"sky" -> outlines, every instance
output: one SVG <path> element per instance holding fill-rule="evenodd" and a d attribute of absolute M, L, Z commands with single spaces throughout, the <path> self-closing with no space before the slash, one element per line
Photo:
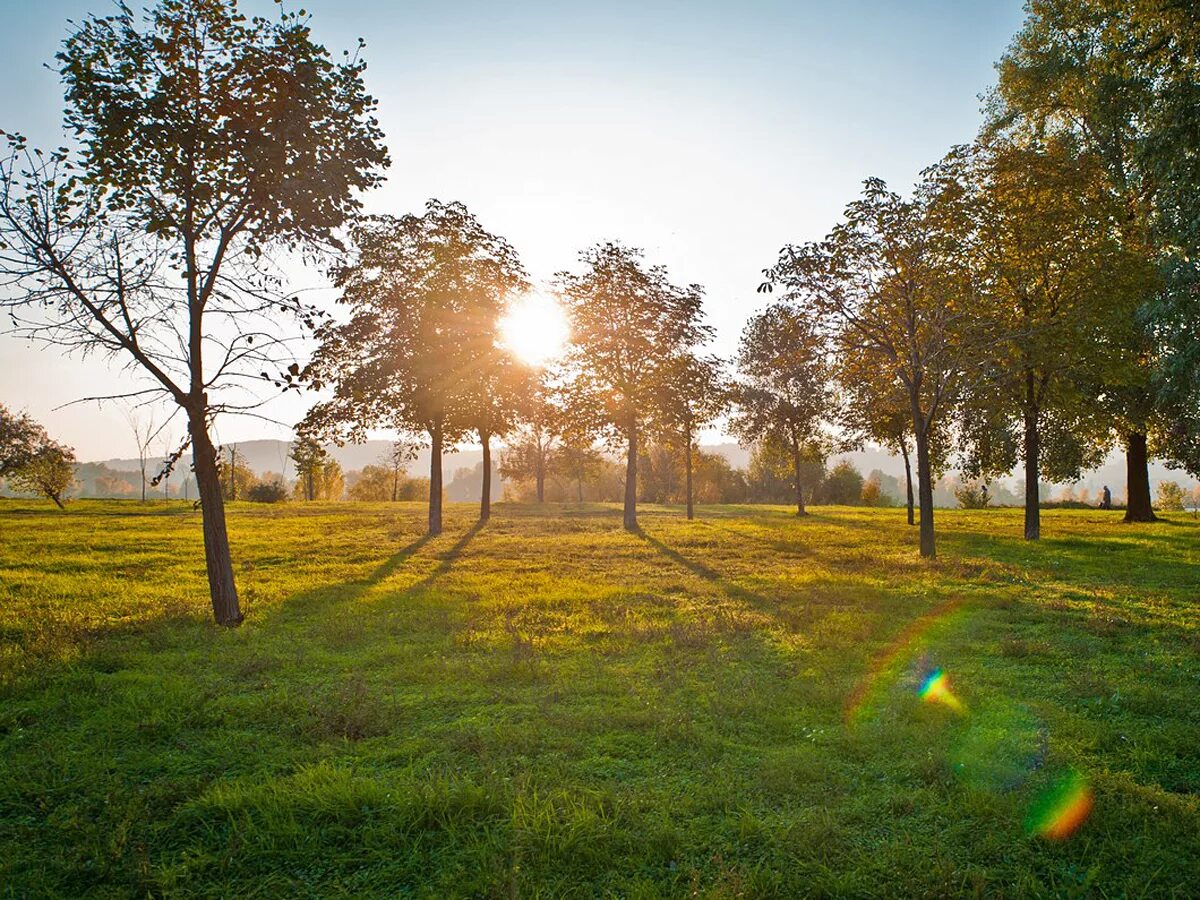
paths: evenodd
<path fill-rule="evenodd" d="M 768 301 L 754 290 L 783 244 L 822 237 L 870 175 L 902 190 L 952 146 L 973 139 L 981 122 L 980 97 L 994 83 L 994 65 L 1023 19 L 1021 0 L 870 0 L 767 2 L 407 2 L 309 0 L 314 36 L 338 56 L 364 37 L 368 89 L 375 95 L 392 162 L 386 185 L 364 198 L 368 212 L 418 212 L 427 198 L 464 201 L 489 230 L 507 236 L 539 283 L 573 265 L 581 248 L 612 238 L 645 249 L 647 261 L 667 264 L 674 281 L 705 285 L 707 318 L 717 328 L 716 353 L 732 354 L 744 321 Z M 62 405 L 81 397 L 121 390 L 133 383 L 130 371 L 96 358 L 63 357 L 59 351 L 0 336 L 0 403 L 29 412 L 84 460 L 134 456 L 134 439 L 121 405 Z M 33 144 L 60 145 L 62 94 L 56 73 L 45 68 L 74 20 L 113 9 L 106 0 L 0 0 L 0 85 L 0 129 L 23 132 Z M 220 442 L 290 436 L 287 428 L 230 417 L 216 423 Z M 265 411 L 283 423 L 300 419 L 310 398 L 275 400 Z M 319 288 L 323 274 L 297 269 L 293 288 Z M 270 11 L 273 3 L 243 2 L 246 12 Z"/>

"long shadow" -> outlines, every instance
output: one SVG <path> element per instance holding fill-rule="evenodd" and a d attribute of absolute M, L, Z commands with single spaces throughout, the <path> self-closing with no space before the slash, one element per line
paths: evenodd
<path fill-rule="evenodd" d="M 481 520 L 475 522 L 470 529 L 466 532 L 446 551 L 440 555 L 440 562 L 428 575 L 411 585 L 404 591 L 404 595 L 408 596 L 425 590 L 452 568 L 467 546 L 482 529 L 486 523 Z"/>
<path fill-rule="evenodd" d="M 777 610 L 778 603 L 760 594 L 742 587 L 730 581 L 714 569 L 688 557 L 638 527 L 634 533 L 645 541 L 659 553 L 698 577 L 715 585 L 729 597 L 740 600 L 761 609 Z"/>
<path fill-rule="evenodd" d="M 431 535 L 427 533 L 389 557 L 382 563 L 367 577 L 363 583 L 368 586 L 374 585 L 388 578 L 432 539 Z"/>

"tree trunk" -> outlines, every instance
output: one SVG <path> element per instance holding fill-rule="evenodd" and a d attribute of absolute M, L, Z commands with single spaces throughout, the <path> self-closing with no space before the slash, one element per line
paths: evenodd
<path fill-rule="evenodd" d="M 686 461 L 685 465 L 686 479 L 686 518 L 691 521 L 694 517 L 693 484 L 693 478 L 692 439 L 689 433 L 686 442 Z"/>
<path fill-rule="evenodd" d="M 545 490 L 545 473 L 544 466 L 539 465 L 536 475 L 536 495 L 538 504 L 544 504 L 545 500 L 544 496 Z"/>
<path fill-rule="evenodd" d="M 910 458 L 906 441 L 901 439 L 900 447 L 905 469 L 906 485 L 907 523 L 909 526 L 915 525 L 914 508 L 914 496 L 911 467 Z"/>
<path fill-rule="evenodd" d="M 1152 507 L 1148 470 L 1147 436 L 1143 433 L 1132 432 L 1126 435 L 1127 487 L 1127 507 L 1124 522 L 1149 522 L 1158 521 Z"/>
<path fill-rule="evenodd" d="M 795 496 L 797 507 L 797 516 L 806 516 L 806 511 L 804 503 L 803 488 L 801 481 L 801 458 L 799 442 L 793 439 L 794 486 L 795 488 Z"/>
<path fill-rule="evenodd" d="M 206 567 L 215 622 L 224 626 L 237 626 L 243 621 L 234 578 L 224 510 L 224 501 L 216 450 L 207 432 L 207 427 L 202 415 L 188 420 L 192 443 L 194 468 L 201 506 Z"/>
<path fill-rule="evenodd" d="M 481 431 L 480 436 L 482 448 L 482 463 L 483 467 L 482 478 L 482 486 L 480 512 L 480 522 L 486 522 L 490 518 L 491 486 L 491 466 L 490 435 Z"/>
<path fill-rule="evenodd" d="M 1037 408 L 1034 399 L 1034 384 L 1033 375 L 1030 371 L 1026 376 L 1026 400 L 1023 413 L 1024 421 L 1024 465 L 1025 487 L 1024 510 L 1024 535 L 1026 540 L 1040 540 L 1040 493 L 1039 489 L 1040 465 L 1040 437 Z"/>
<path fill-rule="evenodd" d="M 626 530 L 636 531 L 638 527 L 636 513 L 636 508 L 638 435 L 636 423 L 631 422 L 627 430 L 628 445 L 624 503 L 624 526 Z"/>
<path fill-rule="evenodd" d="M 919 527 L 920 556 L 928 558 L 936 558 L 936 550 L 933 509 L 932 475 L 928 441 L 928 434 L 915 390 L 910 397 L 912 407 L 913 425 L 917 456 Z"/>
<path fill-rule="evenodd" d="M 581 473 L 577 479 L 577 502 L 582 504 L 584 499 L 583 494 L 582 483 L 583 477 Z"/>
<path fill-rule="evenodd" d="M 430 488 L 428 516 L 428 534 L 432 536 L 439 535 L 442 531 L 442 428 L 440 422 L 431 428 Z"/>

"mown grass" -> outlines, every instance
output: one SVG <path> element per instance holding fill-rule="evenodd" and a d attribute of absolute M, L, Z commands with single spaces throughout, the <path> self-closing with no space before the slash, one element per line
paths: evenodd
<path fill-rule="evenodd" d="M 1040 545 L 1021 541 L 1019 511 L 940 512 L 940 560 L 922 563 L 899 510 L 819 509 L 802 521 L 775 507 L 703 508 L 694 524 L 660 507 L 644 510 L 642 535 L 623 533 L 617 510 L 601 506 L 534 508 L 500 505 L 487 527 L 474 526 L 472 507 L 451 506 L 445 535 L 425 540 L 419 505 L 234 505 L 229 518 L 247 624 L 233 631 L 209 625 L 198 515 L 183 505 L 77 501 L 64 515 L 42 504 L 7 500 L 0 507 L 0 885 L 3 896 L 709 896 L 1192 895 L 1200 888 L 1200 523 L 1183 514 L 1151 526 L 1121 526 L 1118 513 L 1047 511 Z M 1069 840 L 1050 841 L 1026 827 L 1039 795 L 1072 770 L 1086 777 L 1096 800 L 1091 816 Z M 963 709 L 921 702 L 916 686 L 935 667 L 946 673 Z"/>

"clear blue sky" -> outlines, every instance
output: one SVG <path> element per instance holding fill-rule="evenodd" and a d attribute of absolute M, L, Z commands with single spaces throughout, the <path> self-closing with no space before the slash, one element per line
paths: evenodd
<path fill-rule="evenodd" d="M 669 266 L 676 280 L 705 284 L 709 317 L 719 330 L 718 351 L 731 352 L 745 318 L 763 303 L 754 289 L 782 243 L 819 237 L 868 176 L 877 175 L 902 188 L 953 144 L 970 140 L 979 126 L 979 97 L 994 81 L 993 65 L 1024 18 L 1019 0 L 942 0 L 760 3 L 400 2 L 306 1 L 316 37 L 337 53 L 365 37 L 368 87 L 377 96 L 393 162 L 388 184 L 367 200 L 371 211 L 409 212 L 431 197 L 465 201 L 490 229 L 508 236 L 538 279 L 573 264 L 577 250 L 600 239 L 619 238 Z M 0 402 L 28 410 L 87 459 L 132 455 L 133 442 L 119 408 L 52 411 L 57 404 L 128 381 L 126 373 L 0 338 Z M 0 33 L 0 129 L 23 131 L 36 143 L 60 143 L 61 94 L 56 75 L 46 69 L 71 19 L 112 9 L 105 0 L 0 0 L 5 26 Z M 255 421 L 218 422 L 221 440 L 286 435 Z M 304 405 L 277 403 L 273 413 L 287 422 L 299 418 Z M 316 273 L 298 274 L 305 287 L 320 283 Z M 249 12 L 272 4 L 248 3 Z"/>

